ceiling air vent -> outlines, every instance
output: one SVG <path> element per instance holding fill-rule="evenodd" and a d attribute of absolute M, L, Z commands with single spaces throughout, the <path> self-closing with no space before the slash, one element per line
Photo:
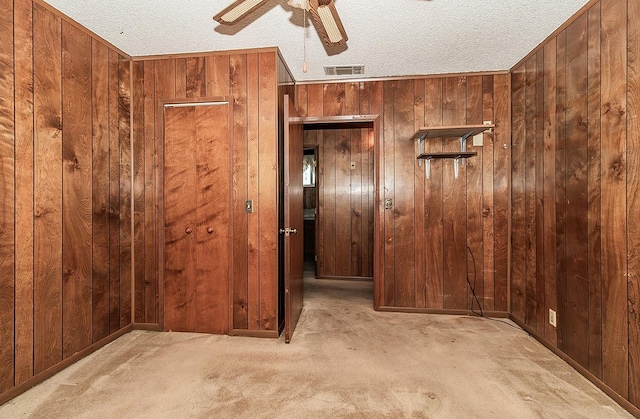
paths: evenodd
<path fill-rule="evenodd" d="M 325 75 L 335 75 L 339 76 L 352 75 L 360 75 L 364 74 L 364 65 L 352 65 L 350 66 L 324 66 Z"/>

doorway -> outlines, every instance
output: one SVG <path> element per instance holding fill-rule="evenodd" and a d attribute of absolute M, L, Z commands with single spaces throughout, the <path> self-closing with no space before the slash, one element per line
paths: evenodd
<path fill-rule="evenodd" d="M 305 124 L 304 138 L 305 154 L 304 158 L 312 165 L 311 158 L 315 157 L 314 164 L 316 176 L 313 183 L 305 186 L 305 255 L 306 267 L 313 266 L 316 278 L 373 280 L 374 214 L 374 131 L 373 122 L 355 123 Z M 315 252 L 309 255 L 309 250 L 312 245 Z"/>

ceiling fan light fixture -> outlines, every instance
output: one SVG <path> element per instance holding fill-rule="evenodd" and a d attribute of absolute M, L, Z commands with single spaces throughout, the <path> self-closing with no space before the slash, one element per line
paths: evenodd
<path fill-rule="evenodd" d="M 234 23 L 257 8 L 262 4 L 264 0 L 237 0 L 229 6 L 216 15 L 212 18 L 222 24 L 232 24 Z"/>
<path fill-rule="evenodd" d="M 337 43 L 341 41 L 343 37 L 343 35 L 340 30 L 329 6 L 318 6 L 318 14 L 326 31 L 327 35 L 332 43 Z"/>
<path fill-rule="evenodd" d="M 345 45 L 348 39 L 346 32 L 343 26 L 333 0 L 310 0 L 310 11 L 321 38 L 326 46 L 331 47 Z"/>

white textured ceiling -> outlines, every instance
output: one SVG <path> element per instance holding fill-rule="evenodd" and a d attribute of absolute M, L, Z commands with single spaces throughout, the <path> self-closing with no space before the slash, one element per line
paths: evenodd
<path fill-rule="evenodd" d="M 245 24 L 232 27 L 221 26 L 211 18 L 233 0 L 48 0 L 47 2 L 130 55 L 136 56 L 239 49 L 274 46 L 279 47 L 296 80 L 329 80 L 337 76 L 324 76 L 323 65 L 365 64 L 365 77 L 377 77 L 508 70 L 584 5 L 587 0 L 334 0 L 349 37 L 346 50 L 339 52 L 325 50 L 307 13 L 306 45 L 308 72 L 302 73 L 304 35 L 302 10 L 290 8 L 285 0 L 271 0 L 258 10 L 245 18 Z"/>

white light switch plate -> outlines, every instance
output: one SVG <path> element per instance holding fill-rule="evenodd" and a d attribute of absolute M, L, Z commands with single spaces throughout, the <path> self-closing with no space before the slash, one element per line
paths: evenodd
<path fill-rule="evenodd" d="M 552 310 L 554 309 L 549 309 L 549 322 L 553 327 L 557 327 L 557 322 L 556 311 Z"/>

